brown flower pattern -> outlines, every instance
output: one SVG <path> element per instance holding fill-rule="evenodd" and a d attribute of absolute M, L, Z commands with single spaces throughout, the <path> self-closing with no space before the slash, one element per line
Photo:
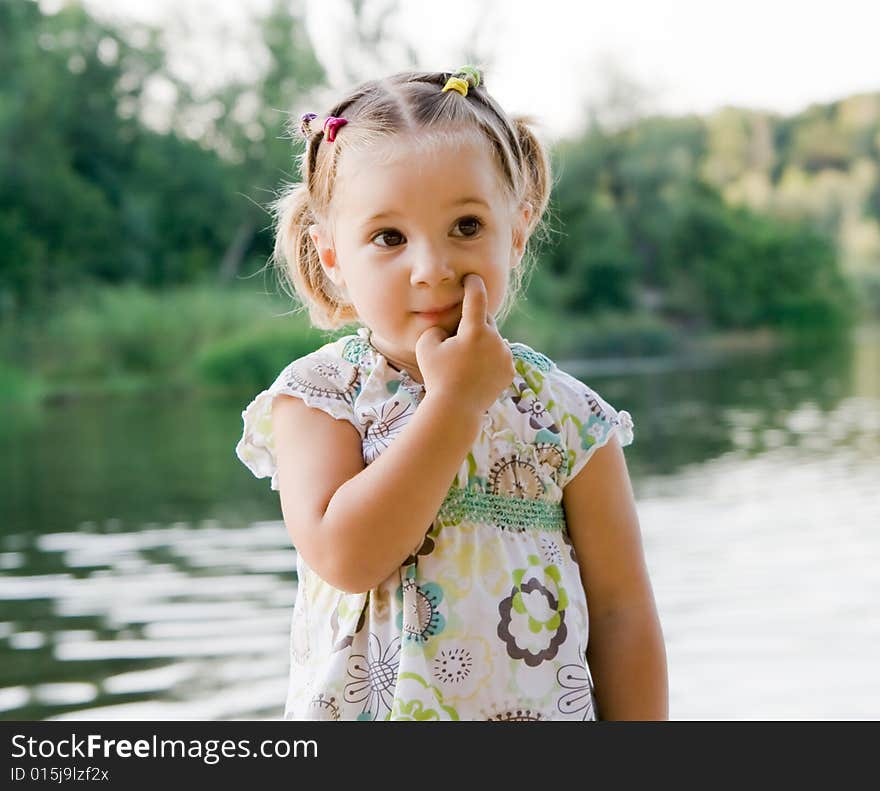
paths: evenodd
<path fill-rule="evenodd" d="M 521 413 L 528 415 L 531 428 L 538 430 L 545 428 L 559 435 L 559 428 L 555 422 L 553 417 L 543 402 L 539 400 L 537 396 L 527 382 L 521 377 L 515 377 L 513 384 L 516 394 L 510 398 Z"/>
<path fill-rule="evenodd" d="M 529 499 L 537 499 L 545 492 L 545 486 L 535 465 L 515 454 L 502 457 L 496 462 L 490 471 L 488 480 L 489 488 L 492 494 Z"/>

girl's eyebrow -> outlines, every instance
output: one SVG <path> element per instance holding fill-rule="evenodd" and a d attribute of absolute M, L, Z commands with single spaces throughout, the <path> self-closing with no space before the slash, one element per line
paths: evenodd
<path fill-rule="evenodd" d="M 483 205 L 487 210 L 491 208 L 487 202 L 481 198 L 473 197 L 466 197 L 457 200 L 449 204 L 449 208 L 453 208 L 459 206 L 473 203 Z M 373 215 L 365 220 L 362 224 L 368 225 L 380 219 L 394 216 L 400 212 L 393 210 L 386 210 Z"/>

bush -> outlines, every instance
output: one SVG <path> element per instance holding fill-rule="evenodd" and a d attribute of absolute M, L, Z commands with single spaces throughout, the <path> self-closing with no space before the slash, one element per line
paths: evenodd
<path fill-rule="evenodd" d="M 290 322 L 262 327 L 255 331 L 248 331 L 211 345 L 197 359 L 196 368 L 199 376 L 209 385 L 252 390 L 260 390 L 268 387 L 286 365 L 295 359 L 316 349 L 326 342 L 327 337 L 321 332 Z"/>
<path fill-rule="evenodd" d="M 668 353 L 681 345 L 682 341 L 676 328 L 653 315 L 645 312 L 629 313 L 605 311 L 582 317 L 560 316 L 540 307 L 531 305 L 527 308 L 518 307 L 502 328 L 503 335 L 512 341 L 520 341 L 551 357 L 611 357 L 648 356 Z"/>
<path fill-rule="evenodd" d="M 285 309 L 280 304 L 274 315 L 268 298 L 256 293 L 212 286 L 190 286 L 169 291 L 153 291 L 137 286 L 96 288 L 60 296 L 42 314 L 29 316 L 15 331 L 15 352 L 11 352 L 12 362 L 34 368 L 48 379 L 68 382 L 101 380 L 118 376 L 139 376 L 168 377 L 185 376 L 199 351 L 208 345 L 236 334 L 256 323 L 271 321 Z M 5 343 L 5 347 L 12 350 L 13 344 Z"/>
<path fill-rule="evenodd" d="M 21 371 L 0 362 L 0 403 L 7 403 L 32 400 L 39 397 L 42 387 L 40 382 Z"/>

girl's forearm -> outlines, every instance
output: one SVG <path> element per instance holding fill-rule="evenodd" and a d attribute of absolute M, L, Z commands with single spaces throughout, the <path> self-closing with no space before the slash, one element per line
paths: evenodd
<path fill-rule="evenodd" d="M 590 621 L 590 633 L 587 659 L 595 686 L 597 718 L 603 720 L 668 720 L 668 682 L 665 646 L 659 619 L 653 606 L 640 609 L 612 614 Z"/>
<path fill-rule="evenodd" d="M 353 592 L 366 591 L 382 582 L 418 547 L 429 529 L 463 461 L 479 433 L 482 413 L 467 410 L 450 398 L 427 393 L 406 426 L 383 453 L 363 470 L 337 489 L 326 508 L 320 528 L 326 537 L 326 544 L 335 555 L 334 566 L 343 588 Z"/>

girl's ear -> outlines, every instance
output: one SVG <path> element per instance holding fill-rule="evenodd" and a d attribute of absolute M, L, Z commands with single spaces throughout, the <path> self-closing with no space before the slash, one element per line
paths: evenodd
<path fill-rule="evenodd" d="M 337 262 L 335 248 L 329 236 L 321 225 L 312 223 L 307 230 L 318 255 L 322 268 L 329 279 L 338 287 L 344 288 L 344 281 Z"/>
<path fill-rule="evenodd" d="M 517 266 L 520 262 L 522 258 L 528 238 L 527 231 L 533 211 L 533 205 L 527 201 L 523 201 L 514 223 L 512 234 L 511 267 Z"/>

